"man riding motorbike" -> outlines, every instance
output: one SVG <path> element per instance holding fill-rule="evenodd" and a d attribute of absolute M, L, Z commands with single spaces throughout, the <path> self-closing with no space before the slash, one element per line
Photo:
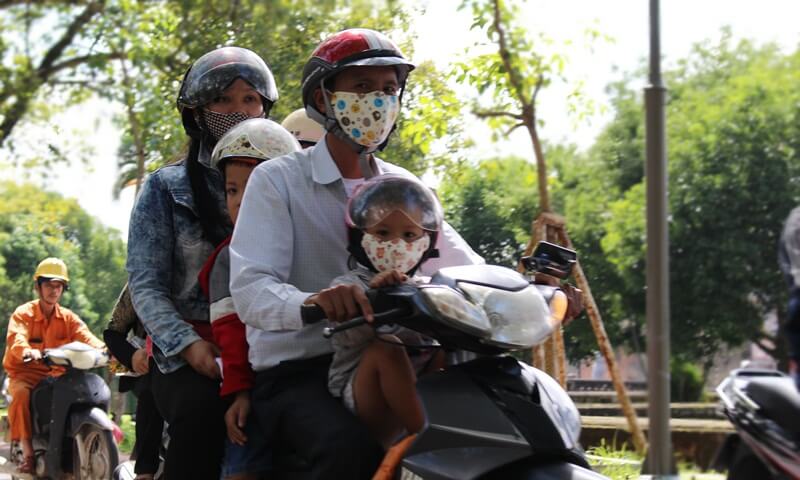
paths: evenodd
<path fill-rule="evenodd" d="M 58 258 L 47 258 L 39 263 L 33 276 L 35 290 L 39 298 L 19 306 L 10 317 L 3 366 L 9 377 L 9 389 L 12 399 L 8 410 L 12 441 L 19 441 L 23 452 L 24 460 L 19 469 L 20 473 L 31 473 L 33 466 L 33 454 L 30 405 L 30 393 L 41 380 L 49 376 L 60 376 L 66 369 L 58 366 L 49 367 L 36 361 L 42 359 L 42 354 L 45 349 L 58 347 L 73 341 L 79 341 L 100 349 L 105 347 L 102 341 L 93 335 L 85 324 L 75 313 L 59 305 L 59 301 L 69 285 L 69 278 L 66 264 Z"/>

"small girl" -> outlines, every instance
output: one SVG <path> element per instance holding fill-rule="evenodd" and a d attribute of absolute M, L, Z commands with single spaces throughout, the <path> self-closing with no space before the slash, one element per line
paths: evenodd
<path fill-rule="evenodd" d="M 351 272 L 334 280 L 331 285 L 358 284 L 366 288 L 380 288 L 414 280 L 413 274 L 426 259 L 437 256 L 435 245 L 442 221 L 442 210 L 432 191 L 415 179 L 400 175 L 387 174 L 370 179 L 358 188 L 349 201 L 347 212 L 349 243 L 348 249 L 355 263 Z M 400 344 L 435 346 L 434 341 L 415 332 L 400 328 L 393 335 L 377 333 L 371 326 L 365 325 L 338 333 L 333 338 L 334 356 L 329 373 L 329 389 L 334 396 L 341 398 L 344 404 L 362 420 L 387 449 L 401 432 L 416 433 L 422 429 L 425 420 L 422 406 L 416 391 L 416 375 L 442 364 L 441 355 L 433 355 L 433 348 L 410 350 L 414 361 Z"/>

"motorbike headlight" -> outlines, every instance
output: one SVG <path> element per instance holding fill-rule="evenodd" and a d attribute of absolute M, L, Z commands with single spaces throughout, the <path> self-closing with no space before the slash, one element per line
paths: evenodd
<path fill-rule="evenodd" d="M 552 333 L 554 325 L 549 306 L 542 295 L 535 286 L 530 286 L 518 291 L 511 291 L 492 288 L 465 282 L 459 282 L 458 286 L 470 300 L 484 311 L 491 325 L 491 335 L 485 342 L 495 345 L 514 348 L 527 348 L 539 343 Z"/>
<path fill-rule="evenodd" d="M 488 318 L 482 309 L 466 300 L 460 293 L 448 287 L 422 287 L 421 291 L 422 295 L 429 307 L 436 312 L 438 317 L 455 328 L 480 337 L 487 337 L 491 331 L 491 326 Z"/>

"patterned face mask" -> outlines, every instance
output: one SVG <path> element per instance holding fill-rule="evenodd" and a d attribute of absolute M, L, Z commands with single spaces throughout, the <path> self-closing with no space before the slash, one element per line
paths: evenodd
<path fill-rule="evenodd" d="M 376 147 L 383 143 L 390 133 L 399 113 L 400 104 L 398 95 L 388 95 L 380 91 L 376 91 L 368 93 L 357 93 L 337 91 L 331 94 L 331 104 L 334 114 L 342 129 L 355 143 L 369 148 Z"/>
<path fill-rule="evenodd" d="M 204 109 L 202 109 L 203 120 L 213 138 L 218 141 L 229 129 L 241 122 L 250 118 L 247 114 L 241 112 L 227 113 L 219 113 Z"/>
<path fill-rule="evenodd" d="M 406 273 L 415 267 L 420 261 L 430 245 L 430 238 L 427 233 L 412 242 L 408 242 L 400 238 L 384 241 L 369 233 L 364 233 L 361 244 L 367 256 L 375 269 L 379 272 L 394 270 Z"/>

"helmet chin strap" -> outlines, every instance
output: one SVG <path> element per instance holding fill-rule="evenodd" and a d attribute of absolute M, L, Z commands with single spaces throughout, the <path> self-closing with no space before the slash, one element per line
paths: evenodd
<path fill-rule="evenodd" d="M 366 147 L 353 141 L 341 127 L 335 116 L 331 112 L 331 103 L 323 80 L 320 86 L 326 107 L 325 114 L 325 130 L 344 142 L 353 151 L 358 154 L 359 165 L 363 178 L 368 179 L 374 177 L 376 173 L 369 156 L 376 151 L 378 151 L 383 144 L 372 148 Z"/>

